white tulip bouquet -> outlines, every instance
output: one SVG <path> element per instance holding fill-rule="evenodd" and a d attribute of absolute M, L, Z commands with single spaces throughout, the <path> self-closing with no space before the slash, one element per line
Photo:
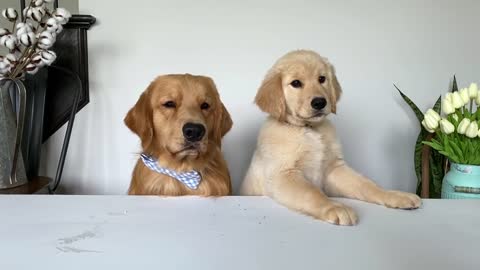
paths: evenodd
<path fill-rule="evenodd" d="M 435 109 L 428 109 L 421 123 L 427 132 L 436 134 L 431 140 L 422 142 L 430 146 L 446 157 L 451 161 L 459 164 L 480 165 L 480 132 L 479 128 L 480 124 L 480 96 L 478 87 L 476 83 L 472 83 L 468 88 L 464 88 L 459 91 L 450 92 L 445 95 L 441 102 L 441 108 L 442 116 Z"/>
<path fill-rule="evenodd" d="M 58 8 L 52 11 L 46 6 L 54 0 L 32 0 L 28 6 L 23 11 L 23 19 L 21 19 L 18 12 L 13 8 L 8 8 L 2 11 L 2 16 L 12 23 L 11 28 L 0 28 L 0 46 L 5 46 L 9 52 L 6 56 L 0 56 L 0 80 L 4 78 L 14 79 L 23 77 L 24 73 L 34 74 L 41 68 L 52 64 L 56 60 L 56 55 L 53 51 L 49 50 L 56 40 L 57 35 L 63 30 L 63 26 L 67 23 L 71 15 L 66 9 Z"/>

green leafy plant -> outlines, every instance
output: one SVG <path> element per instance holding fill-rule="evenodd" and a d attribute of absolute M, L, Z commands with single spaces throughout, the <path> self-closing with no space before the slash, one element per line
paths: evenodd
<path fill-rule="evenodd" d="M 417 178 L 417 186 L 416 193 L 420 195 L 422 188 L 422 150 L 424 146 L 423 142 L 432 136 L 426 129 L 422 128 L 421 122 L 424 120 L 424 116 L 422 112 L 414 102 L 395 85 L 394 85 L 397 90 L 403 99 L 413 111 L 418 120 L 420 127 L 421 128 L 416 140 L 414 152 L 414 161 L 415 171 Z M 441 192 L 441 184 L 445 173 L 444 168 L 447 159 L 437 151 L 432 151 L 429 160 L 429 193 L 431 198 L 440 198 Z M 440 114 L 441 110 L 441 95 L 435 102 L 432 110 Z M 454 76 L 453 86 L 452 84 L 451 92 L 459 91 L 458 90 L 456 79 Z"/>

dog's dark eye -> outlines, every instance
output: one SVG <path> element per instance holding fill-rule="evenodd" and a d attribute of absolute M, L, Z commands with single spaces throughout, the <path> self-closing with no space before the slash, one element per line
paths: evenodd
<path fill-rule="evenodd" d="M 302 87 L 302 82 L 298 80 L 293 80 L 290 84 L 291 86 L 295 88 L 299 88 Z"/>
<path fill-rule="evenodd" d="M 162 105 L 165 107 L 168 108 L 175 108 L 176 106 L 175 102 L 171 101 L 168 101 Z"/>
<path fill-rule="evenodd" d="M 210 108 L 210 105 L 208 103 L 204 102 L 205 103 L 202 103 L 200 107 L 202 110 L 206 110 Z"/>
<path fill-rule="evenodd" d="M 322 84 L 326 81 L 326 77 L 324 76 L 320 76 L 318 80 L 320 84 Z"/>

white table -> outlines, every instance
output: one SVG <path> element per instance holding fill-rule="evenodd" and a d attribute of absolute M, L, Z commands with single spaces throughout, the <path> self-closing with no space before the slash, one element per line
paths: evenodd
<path fill-rule="evenodd" d="M 356 210 L 360 218 L 359 225 L 352 227 L 333 226 L 290 211 L 264 197 L 228 197 L 216 199 L 109 196 L 0 196 L 0 269 L 143 269 L 138 266 L 148 266 L 153 269 L 295 269 L 383 269 L 480 269 L 480 201 L 426 200 L 422 209 L 415 211 L 393 210 L 361 202 L 344 200 Z"/>

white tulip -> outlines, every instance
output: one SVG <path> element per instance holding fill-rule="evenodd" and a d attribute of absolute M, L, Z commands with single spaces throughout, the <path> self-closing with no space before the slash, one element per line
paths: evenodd
<path fill-rule="evenodd" d="M 457 128 L 457 133 L 460 134 L 465 134 L 466 131 L 471 122 L 468 118 L 464 118 L 460 123 Z"/>
<path fill-rule="evenodd" d="M 475 101 L 476 104 L 479 105 L 480 105 L 480 93 L 479 93 L 476 98 Z"/>
<path fill-rule="evenodd" d="M 474 138 L 477 137 L 479 130 L 478 125 L 476 121 L 472 121 L 468 127 L 466 131 L 465 135 L 470 138 Z"/>
<path fill-rule="evenodd" d="M 440 115 L 435 111 L 432 109 L 428 109 L 426 113 L 426 114 L 430 114 L 432 116 L 438 121 L 442 120 L 441 119 Z"/>
<path fill-rule="evenodd" d="M 41 55 L 41 59 L 44 64 L 46 65 L 50 65 L 55 61 L 56 57 L 56 56 L 55 52 L 51 51 L 50 51 L 44 50 L 46 51 L 42 51 L 40 55 Z"/>
<path fill-rule="evenodd" d="M 439 124 L 439 120 L 438 120 L 433 116 L 429 114 L 426 114 L 424 118 L 425 123 L 427 128 L 431 130 L 435 130 L 438 126 Z"/>
<path fill-rule="evenodd" d="M 453 114 L 452 117 L 454 120 L 458 122 L 459 118 L 457 114 Z"/>
<path fill-rule="evenodd" d="M 455 112 L 455 109 L 452 104 L 451 99 L 449 100 L 446 95 L 446 97 L 442 100 L 441 106 L 443 113 L 447 115 L 451 114 Z M 449 96 L 450 98 L 452 97 L 450 96 Z"/>
<path fill-rule="evenodd" d="M 67 10 L 63 8 L 57 8 L 53 13 L 53 18 L 54 18 L 61 24 L 66 24 L 70 18 L 71 16 L 70 12 Z"/>
<path fill-rule="evenodd" d="M 427 125 L 426 124 L 426 123 L 424 119 L 421 123 L 423 127 L 428 131 L 426 132 L 433 133 L 435 132 L 435 130 L 429 129 Z"/>
<path fill-rule="evenodd" d="M 452 102 L 452 93 L 448 92 L 450 93 L 446 93 L 445 95 L 445 99 L 449 101 L 450 102 Z"/>
<path fill-rule="evenodd" d="M 2 11 L 2 16 L 8 20 L 12 22 L 16 21 L 18 17 L 18 15 L 17 11 L 13 8 L 8 8 Z"/>
<path fill-rule="evenodd" d="M 449 134 L 453 133 L 455 130 L 455 128 L 453 124 L 446 119 L 441 119 L 439 123 L 440 124 L 440 128 L 442 132 L 443 133 L 448 135 Z"/>
<path fill-rule="evenodd" d="M 459 91 L 459 93 L 461 98 L 463 102 L 463 104 L 468 104 L 470 101 L 469 90 L 466 88 L 464 88 Z"/>
<path fill-rule="evenodd" d="M 20 41 L 21 44 L 27 47 L 31 46 L 32 45 L 36 42 L 36 37 L 34 33 L 32 32 L 28 32 L 30 33 L 25 33 L 23 34 L 19 37 Z"/>
<path fill-rule="evenodd" d="M 13 50 L 17 45 L 17 40 L 15 36 L 10 34 L 8 35 L 2 36 L 0 39 L 0 45 L 2 45 L 6 47 L 11 50 Z"/>
<path fill-rule="evenodd" d="M 480 131 L 479 129 L 478 136 L 479 138 L 480 136 Z"/>
<path fill-rule="evenodd" d="M 471 99 L 473 99 L 477 98 L 478 94 L 478 87 L 476 83 L 471 83 L 469 87 L 469 95 Z"/>
<path fill-rule="evenodd" d="M 457 91 L 452 94 L 452 104 L 455 109 L 457 109 L 463 107 L 465 104 L 462 99 L 458 91 Z"/>

